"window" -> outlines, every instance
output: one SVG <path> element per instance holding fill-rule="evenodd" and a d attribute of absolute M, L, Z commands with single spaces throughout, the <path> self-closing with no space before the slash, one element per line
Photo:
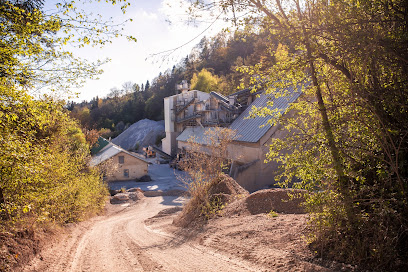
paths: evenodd
<path fill-rule="evenodd" d="M 128 179 L 129 175 L 129 169 L 124 169 L 124 177 L 127 177 Z"/>
<path fill-rule="evenodd" d="M 118 157 L 119 159 L 119 164 L 124 164 L 124 156 L 120 156 Z"/>

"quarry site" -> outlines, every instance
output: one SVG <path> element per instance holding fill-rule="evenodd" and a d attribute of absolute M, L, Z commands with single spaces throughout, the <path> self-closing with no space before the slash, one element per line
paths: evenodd
<path fill-rule="evenodd" d="M 165 165 L 156 165 L 150 169 L 152 181 L 139 184 L 145 189 L 133 188 L 125 190 L 111 197 L 104 214 L 83 222 L 71 225 L 64 229 L 56 229 L 52 240 L 43 241 L 39 235 L 35 248 L 39 253 L 31 260 L 22 261 L 23 265 L 17 271 L 177 271 L 353 271 L 353 267 L 333 262 L 324 262 L 309 249 L 307 242 L 307 216 L 297 200 L 289 201 L 284 189 L 267 189 L 250 194 L 231 179 L 227 179 L 214 189 L 213 193 L 226 195 L 231 201 L 217 217 L 191 224 L 187 227 L 181 227 L 188 218 L 180 218 L 183 205 L 188 198 L 176 177 L 177 172 Z"/>
<path fill-rule="evenodd" d="M 0 272 L 28 272 L 221 271 L 348 271 L 359 272 L 408 271 L 408 1 L 324 0 L 155 0 L 145 1 L 117 0 L 1 0 L 0 8 Z"/>
<path fill-rule="evenodd" d="M 165 134 L 163 121 L 157 122 L 145 119 L 132 125 L 112 141 L 101 138 L 90 164 L 96 165 L 111 160 L 119 162 L 114 174 L 106 177 L 111 195 L 105 209 L 104 213 L 83 222 L 70 224 L 66 227 L 42 233 L 38 231 L 22 233 L 19 240 L 2 237 L 3 242 L 20 254 L 14 263 L 15 271 L 73 271 L 205 271 L 354 271 L 355 267 L 331 261 L 326 261 L 313 250 L 308 243 L 308 216 L 302 205 L 303 197 L 291 198 L 287 193 L 302 194 L 300 190 L 269 188 L 264 183 L 256 184 L 253 179 L 244 180 L 249 176 L 241 174 L 250 169 L 250 173 L 255 174 L 261 164 L 257 158 L 254 163 L 233 165 L 236 178 L 238 172 L 239 182 L 224 174 L 219 182 L 209 189 L 209 200 L 216 200 L 217 210 L 192 213 L 183 209 L 190 198 L 185 180 L 187 172 L 178 170 L 177 164 L 168 163 L 169 155 L 157 148 L 151 149 L 154 155 L 150 157 L 146 148 L 141 152 L 143 146 L 154 146 L 154 140 Z M 265 172 L 262 176 L 264 181 L 270 179 Z M 195 133 L 202 133 L 201 129 L 195 129 Z"/>

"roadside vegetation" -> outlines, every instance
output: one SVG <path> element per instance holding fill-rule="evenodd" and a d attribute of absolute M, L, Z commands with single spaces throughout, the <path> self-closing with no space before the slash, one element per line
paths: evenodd
<path fill-rule="evenodd" d="M 204 1 L 195 1 L 191 7 L 193 17 L 200 11 L 204 13 L 211 9 L 218 15 L 221 10 L 234 23 L 248 29 L 252 27 L 262 29 L 268 36 L 267 60 L 272 58 L 273 62 L 261 61 L 255 65 L 244 65 L 239 68 L 245 75 L 251 75 L 249 87 L 254 90 L 262 90 L 277 97 L 285 97 L 287 88 L 303 86 L 303 96 L 290 108 L 291 114 L 274 112 L 267 108 L 253 108 L 253 115 L 271 116 L 270 124 L 280 124 L 287 133 L 287 137 L 272 142 L 267 160 L 282 163 L 282 173 L 276 178 L 285 186 L 295 178 L 301 180 L 293 186 L 310 191 L 306 203 L 311 216 L 312 229 L 310 236 L 311 247 L 322 257 L 359 265 L 363 268 L 381 271 L 406 271 L 408 267 L 408 138 L 408 66 L 407 59 L 408 7 L 406 1 L 357 1 L 353 0 L 323 1 L 296 0 L 280 1 L 220 1 L 209 4 Z M 238 15 L 249 12 L 251 19 L 241 19 Z"/>
<path fill-rule="evenodd" d="M 44 1 L 39 0 L 17 1 L 11 0 L 0 2 L 0 34 L 1 38 L 0 75 L 0 271 L 12 271 L 16 265 L 26 262 L 39 248 L 39 239 L 43 232 L 68 223 L 80 221 L 101 211 L 105 204 L 108 191 L 98 170 L 89 168 L 89 145 L 96 140 L 95 133 L 88 131 L 84 134 L 79 123 L 70 117 L 63 101 L 57 98 L 70 95 L 70 87 L 78 86 L 83 78 L 91 78 L 100 73 L 99 66 L 102 62 L 90 63 L 77 58 L 64 49 L 64 45 L 81 46 L 88 44 L 103 44 L 119 33 L 115 29 L 110 27 L 110 22 L 92 24 L 92 18 L 75 9 L 74 3 L 59 4 L 51 14 L 46 14 L 43 10 Z M 74 20 L 75 16 L 80 16 L 82 21 Z M 45 88 L 47 95 L 41 93 Z"/>
<path fill-rule="evenodd" d="M 234 135 L 234 131 L 227 128 L 217 128 L 208 129 L 204 134 L 202 139 L 198 139 L 193 137 L 188 140 L 188 148 L 183 158 L 179 164 L 180 168 L 189 175 L 181 175 L 178 177 L 184 184 L 187 189 L 190 198 L 183 208 L 181 216 L 176 220 L 176 224 L 185 227 L 190 225 L 194 225 L 218 215 L 226 203 L 226 199 L 220 195 L 215 195 L 211 190 L 225 179 L 224 173 L 229 167 L 229 160 L 227 159 L 228 145 L 232 140 Z"/>
<path fill-rule="evenodd" d="M 89 151 L 89 146 L 83 133 L 77 122 L 71 119 L 63 109 L 61 104 L 50 99 L 36 100 L 18 91 L 5 90 L 4 85 L 0 87 L 2 98 L 7 94 L 7 100 L 3 100 L 1 104 L 2 120 L 0 127 L 0 134 L 2 138 L 0 145 L 1 171 L 0 190 L 1 194 L 0 213 L 3 225 L 9 227 L 16 223 L 21 223 L 26 217 L 40 221 L 50 221 L 58 223 L 74 222 L 83 219 L 86 215 L 100 211 L 103 206 L 107 188 L 101 182 L 100 173 L 88 167 Z"/>

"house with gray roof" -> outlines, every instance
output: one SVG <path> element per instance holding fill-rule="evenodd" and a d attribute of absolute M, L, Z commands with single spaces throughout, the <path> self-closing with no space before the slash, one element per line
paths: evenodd
<path fill-rule="evenodd" d="M 115 170 L 105 177 L 108 182 L 112 181 L 127 180 L 135 180 L 140 178 L 148 174 L 148 165 L 151 163 L 140 155 L 132 152 L 127 151 L 120 147 L 102 138 L 103 139 L 98 140 L 99 143 L 103 143 L 103 147 L 100 149 L 96 147 L 97 153 L 93 155 L 90 162 L 90 166 L 96 166 L 105 163 L 110 162 L 110 166 Z"/>

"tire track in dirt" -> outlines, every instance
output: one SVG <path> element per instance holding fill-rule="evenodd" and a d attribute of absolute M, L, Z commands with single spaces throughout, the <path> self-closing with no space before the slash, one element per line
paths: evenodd
<path fill-rule="evenodd" d="M 128 238 L 123 230 L 129 219 L 126 212 L 103 221 L 96 223 L 90 231 L 83 238 L 74 257 L 70 271 L 146 271 L 146 270 L 141 263 L 138 256 L 137 245 L 129 243 Z M 153 261 L 149 260 L 147 262 L 153 263 Z"/>
<path fill-rule="evenodd" d="M 154 256 L 155 261 L 161 265 L 161 271 L 259 271 L 258 269 L 254 269 L 254 265 L 241 262 L 240 260 L 225 256 L 209 248 L 199 246 L 186 241 L 179 237 L 175 237 L 168 234 L 164 234 L 159 230 L 145 226 L 145 220 L 154 216 L 158 213 L 156 206 L 160 205 L 159 201 L 166 202 L 166 198 L 170 199 L 173 197 L 163 197 L 164 201 L 159 198 L 148 198 L 144 204 L 143 211 L 141 216 L 144 220 L 135 220 L 127 225 L 126 233 L 134 242 L 141 246 L 143 250 L 148 252 L 150 256 Z M 162 206 L 162 210 L 167 207 Z"/>
<path fill-rule="evenodd" d="M 63 239 L 57 242 L 52 242 L 51 246 L 45 249 L 35 258 L 26 266 L 17 270 L 24 272 L 57 271 L 67 271 L 71 265 L 70 261 L 74 256 L 81 241 L 85 235 L 90 225 L 94 224 L 91 220 L 80 225 L 74 226 L 65 239 Z M 55 248 L 62 248 L 65 250 L 55 250 Z"/>
<path fill-rule="evenodd" d="M 78 227 L 73 230 L 70 236 L 43 252 L 43 260 L 36 257 L 24 271 L 62 271 L 66 272 L 93 271 L 125 272 L 130 271 L 210 271 L 262 271 L 252 264 L 223 254 L 219 251 L 187 241 L 168 233 L 164 233 L 160 226 L 146 226 L 145 221 L 164 209 L 179 205 L 176 197 L 167 196 L 163 197 L 150 197 L 142 199 L 134 205 L 124 208 L 121 212 L 108 216 L 98 218 L 88 223 L 83 227 Z"/>

